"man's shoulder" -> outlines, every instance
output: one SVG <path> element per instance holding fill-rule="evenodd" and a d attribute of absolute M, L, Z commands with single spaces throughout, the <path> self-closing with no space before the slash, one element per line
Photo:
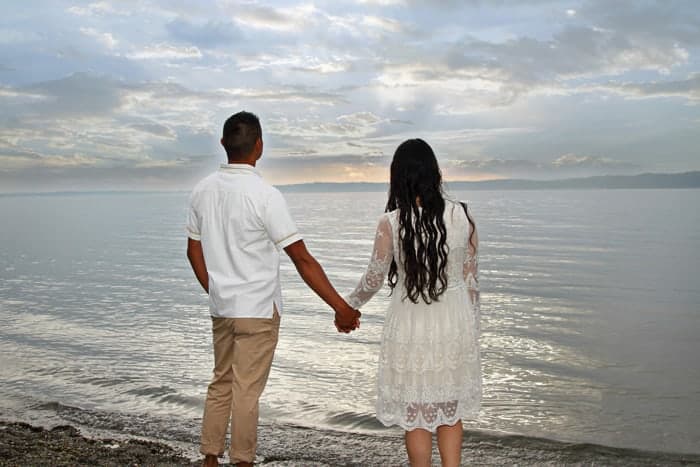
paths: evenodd
<path fill-rule="evenodd" d="M 237 178 L 233 181 L 221 176 L 221 172 L 216 171 L 200 180 L 194 187 L 191 193 L 191 197 L 196 197 L 203 193 L 213 191 L 234 191 L 240 194 L 248 195 L 260 202 L 265 202 L 270 199 L 283 197 L 281 191 L 261 177 L 257 176 L 249 176 Z"/>
<path fill-rule="evenodd" d="M 283 195 L 280 190 L 270 183 L 261 177 L 250 177 L 249 181 L 251 182 L 251 188 L 254 188 L 259 193 L 263 195 L 263 199 L 268 199 L 273 196 L 279 197 Z"/>
<path fill-rule="evenodd" d="M 192 191 L 195 192 L 205 189 L 211 185 L 218 177 L 218 172 L 213 172 L 198 181 L 195 185 Z"/>
<path fill-rule="evenodd" d="M 205 177 L 198 181 L 192 189 L 190 193 L 190 204 L 196 204 L 197 200 L 201 200 L 204 194 L 215 189 L 217 182 L 217 172 L 214 172 Z"/>

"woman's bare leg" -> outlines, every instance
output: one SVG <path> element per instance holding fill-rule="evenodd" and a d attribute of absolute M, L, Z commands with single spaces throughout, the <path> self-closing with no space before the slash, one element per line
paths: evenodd
<path fill-rule="evenodd" d="M 431 432 L 423 429 L 413 429 L 415 430 L 405 432 L 405 442 L 408 456 L 411 467 L 431 467 L 432 442 L 432 436 Z"/>
<path fill-rule="evenodd" d="M 443 467 L 459 467 L 461 460 L 462 434 L 462 423 L 460 419 L 456 424 L 451 426 L 447 425 L 442 425 L 437 428 L 437 439 L 441 462 Z"/>

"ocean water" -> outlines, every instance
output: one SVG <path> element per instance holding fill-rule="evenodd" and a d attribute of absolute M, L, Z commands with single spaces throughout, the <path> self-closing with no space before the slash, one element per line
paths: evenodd
<path fill-rule="evenodd" d="M 554 190 L 453 193 L 454 198 L 469 200 L 481 234 L 483 405 L 479 419 L 464 423 L 469 430 L 519 434 L 530 437 L 684 453 L 700 453 L 700 290 L 700 190 Z M 186 262 L 184 225 L 187 193 L 78 194 L 0 196 L 0 380 L 0 417 L 65 409 L 127 417 L 182 420 L 181 429 L 195 436 L 213 360 L 207 302 Z M 348 336 L 336 333 L 331 311 L 304 285 L 286 256 L 281 266 L 285 304 L 280 340 L 260 412 L 266 424 L 292 424 L 337 430 L 399 434 L 378 424 L 373 417 L 376 361 L 388 291 L 381 291 L 363 310 L 362 329 Z M 289 193 L 285 196 L 308 246 L 341 294 L 352 291 L 370 256 L 375 227 L 385 201 L 384 193 Z"/>

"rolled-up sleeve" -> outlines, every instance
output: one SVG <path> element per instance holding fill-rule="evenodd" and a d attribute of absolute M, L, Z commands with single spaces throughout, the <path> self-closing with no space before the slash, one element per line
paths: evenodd
<path fill-rule="evenodd" d="M 194 240 L 201 241 L 201 217 L 198 213 L 194 201 L 194 197 L 191 195 L 189 203 L 187 220 L 186 225 L 186 229 L 188 237 Z"/>
<path fill-rule="evenodd" d="M 274 189 L 268 199 L 265 207 L 264 220 L 265 227 L 271 240 L 278 248 L 282 249 L 302 239 L 288 209 L 287 203 L 282 195 L 278 190 Z"/>

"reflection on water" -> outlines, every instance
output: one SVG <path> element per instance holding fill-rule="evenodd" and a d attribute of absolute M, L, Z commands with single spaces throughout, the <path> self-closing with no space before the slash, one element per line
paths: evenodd
<path fill-rule="evenodd" d="M 700 444 L 699 370 L 693 359 L 700 353 L 698 320 L 700 257 L 700 212 L 675 212 L 663 207 L 673 205 L 695 206 L 700 200 L 700 190 L 585 191 L 477 192 L 457 196 L 469 199 L 480 229 L 483 302 L 482 347 L 484 398 L 480 419 L 466 423 L 471 427 L 571 440 L 676 451 L 697 451 Z M 198 418 L 211 370 L 210 327 L 205 300 L 186 262 L 183 224 L 187 194 L 108 194 L 0 197 L 0 214 L 9 221 L 0 232 L 0 410 L 17 398 L 125 413 Z M 383 291 L 364 308 L 361 331 L 348 336 L 335 333 L 331 311 L 300 281 L 292 264 L 286 258 L 281 265 L 285 306 L 279 345 L 263 404 L 264 418 L 355 430 L 384 430 L 373 417 L 375 367 L 388 291 Z M 288 202 L 308 245 L 342 294 L 351 291 L 367 263 L 385 194 L 379 193 L 287 194 Z"/>

